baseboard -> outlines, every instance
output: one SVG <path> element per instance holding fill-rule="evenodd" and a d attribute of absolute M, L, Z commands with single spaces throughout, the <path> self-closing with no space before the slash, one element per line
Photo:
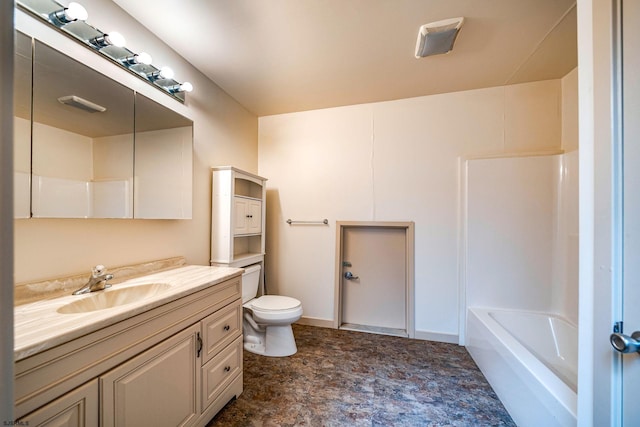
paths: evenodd
<path fill-rule="evenodd" d="M 322 327 L 329 328 L 334 328 L 334 324 L 333 320 L 316 318 L 303 316 L 295 323 L 302 325 Z"/>
<path fill-rule="evenodd" d="M 415 339 L 422 340 L 439 342 L 455 344 L 459 344 L 459 338 L 458 334 L 451 334 L 423 331 L 415 331 Z M 295 323 L 301 325 L 314 326 L 328 328 L 335 328 L 333 320 L 329 319 L 323 319 L 303 316 Z"/>
<path fill-rule="evenodd" d="M 459 338 L 458 334 L 452 334 L 440 333 L 425 331 L 419 331 L 415 330 L 415 339 L 433 341 L 446 343 L 457 344 L 459 343 Z"/>

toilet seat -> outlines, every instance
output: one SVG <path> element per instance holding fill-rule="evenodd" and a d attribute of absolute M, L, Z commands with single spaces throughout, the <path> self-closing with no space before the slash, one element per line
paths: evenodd
<path fill-rule="evenodd" d="M 269 325 L 290 324 L 298 320 L 302 314 L 302 309 L 301 302 L 294 298 L 276 295 L 265 295 L 252 300 L 243 305 L 245 308 L 250 309 L 253 313 L 253 317 L 256 322 Z"/>
<path fill-rule="evenodd" d="M 301 302 L 294 298 L 285 296 L 273 295 L 265 295 L 250 301 L 251 307 L 253 310 L 266 311 L 277 311 L 295 309 L 301 306 Z"/>

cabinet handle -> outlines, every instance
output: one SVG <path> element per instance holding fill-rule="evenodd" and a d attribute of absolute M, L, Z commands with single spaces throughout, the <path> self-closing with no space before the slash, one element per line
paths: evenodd
<path fill-rule="evenodd" d="M 203 341 L 201 337 L 199 331 L 197 334 L 197 358 L 199 358 L 203 347 Z"/>
<path fill-rule="evenodd" d="M 246 215 L 247 218 L 251 218 L 254 216 L 250 215 Z"/>
<path fill-rule="evenodd" d="M 223 329 L 225 330 L 223 331 L 229 331 L 230 329 L 230 325 L 225 325 Z"/>
<path fill-rule="evenodd" d="M 231 367 L 230 366 L 226 366 L 224 369 L 225 372 L 229 372 L 231 369 Z"/>

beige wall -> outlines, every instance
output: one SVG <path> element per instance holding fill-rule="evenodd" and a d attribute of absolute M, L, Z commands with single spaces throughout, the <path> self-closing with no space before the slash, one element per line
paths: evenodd
<path fill-rule="evenodd" d="M 179 255 L 186 256 L 188 263 L 207 265 L 209 259 L 210 219 L 210 166 L 230 164 L 257 173 L 257 119 L 223 91 L 111 2 L 106 0 L 88 0 L 83 2 L 89 13 L 89 22 L 99 28 L 116 28 L 127 37 L 127 46 L 136 51 L 147 51 L 154 57 L 154 63 L 171 65 L 178 80 L 192 82 L 195 88 L 183 106 L 141 80 L 118 68 L 89 50 L 52 30 L 48 32 L 43 24 L 25 15 L 16 16 L 16 27 L 39 33 L 45 33 L 47 42 L 112 76 L 116 76 L 130 87 L 192 119 L 194 128 L 193 220 L 20 219 L 15 221 L 15 283 L 86 272 L 94 265 L 100 263 L 109 267 Z"/>
<path fill-rule="evenodd" d="M 459 157 L 536 152 L 561 149 L 562 81 L 553 80 L 534 83 L 477 90 L 393 101 L 263 117 L 259 121 L 259 173 L 268 178 L 267 245 L 267 289 L 301 299 L 306 317 L 333 320 L 335 243 L 335 224 L 336 220 L 369 221 L 415 221 L 415 314 L 416 336 L 425 338 L 457 335 L 459 302 L 458 279 L 459 193 Z M 301 220 L 329 219 L 330 227 L 290 227 L 284 221 L 289 218 Z"/>

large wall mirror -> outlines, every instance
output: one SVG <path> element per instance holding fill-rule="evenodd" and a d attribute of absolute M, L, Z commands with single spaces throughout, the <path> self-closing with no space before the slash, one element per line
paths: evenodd
<path fill-rule="evenodd" d="M 31 63 L 32 39 L 19 33 L 16 54 L 16 103 L 26 104 L 16 107 L 16 153 L 15 169 L 16 175 L 16 218 L 32 217 L 37 218 L 134 218 L 179 219 L 191 218 L 192 152 L 192 122 L 174 111 L 151 100 L 37 40 L 33 44 L 33 59 Z M 30 70 L 33 63 L 33 79 L 19 77 L 19 66 Z M 33 96 L 25 96 L 31 103 L 20 101 L 18 93 L 33 88 Z"/>

